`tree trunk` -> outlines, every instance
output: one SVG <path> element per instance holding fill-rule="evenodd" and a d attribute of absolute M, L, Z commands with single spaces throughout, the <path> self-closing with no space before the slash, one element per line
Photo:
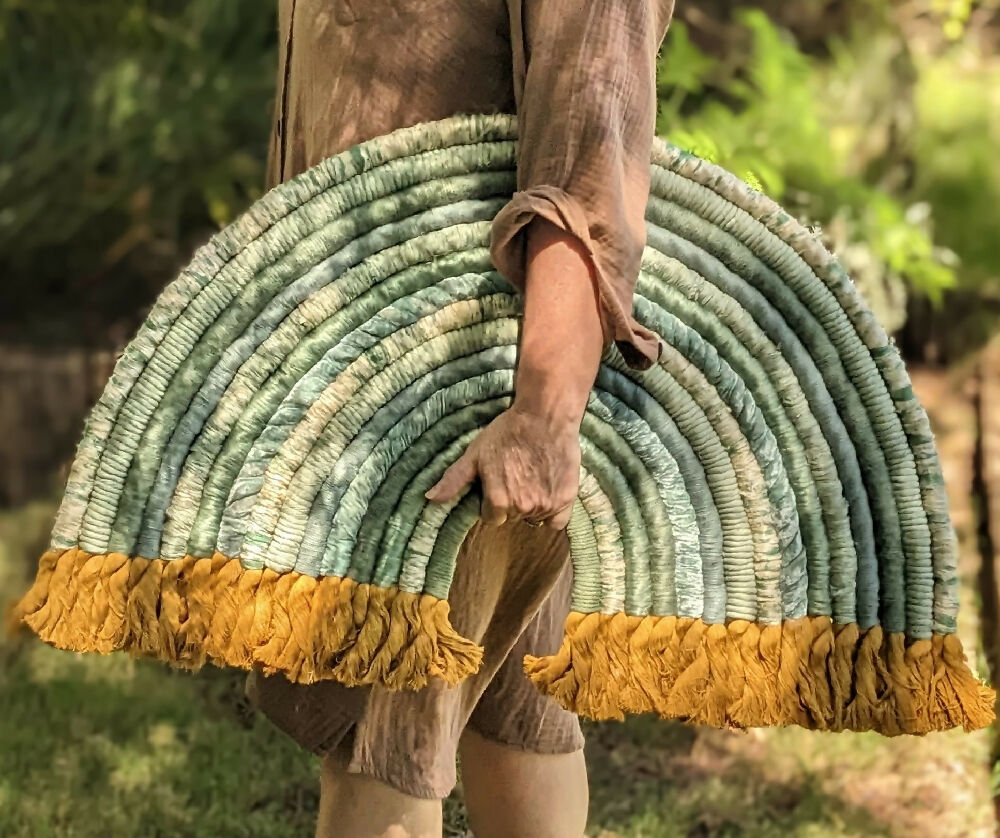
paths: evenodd
<path fill-rule="evenodd" d="M 977 433 L 973 479 L 973 498 L 977 511 L 977 532 L 981 561 L 979 579 L 981 602 L 980 629 L 983 647 L 991 682 L 996 684 L 1000 675 L 1000 339 L 994 339 L 983 350 L 978 361 L 976 397 Z M 1000 736 L 994 727 L 991 731 L 991 762 L 994 772 L 1000 761 Z M 1000 836 L 1000 792 L 994 790 L 994 808 Z"/>

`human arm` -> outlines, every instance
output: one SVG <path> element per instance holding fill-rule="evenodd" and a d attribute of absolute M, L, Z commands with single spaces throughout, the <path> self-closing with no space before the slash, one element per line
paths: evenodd
<path fill-rule="evenodd" d="M 578 490 L 580 459 L 579 429 L 600 362 L 604 340 L 590 261 L 578 239 L 544 219 L 537 219 L 528 229 L 526 289 L 518 365 L 515 376 L 515 397 L 510 408 L 483 429 L 427 496 L 431 500 L 449 499 L 479 474 L 483 483 L 482 519 L 487 525 L 499 526 L 510 518 L 545 519 L 546 525 L 561 530 L 567 525 Z"/>
<path fill-rule="evenodd" d="M 483 520 L 498 524 L 511 517 L 546 518 L 549 526 L 565 527 L 578 489 L 580 457 L 579 428 L 603 349 L 614 341 L 629 366 L 645 370 L 659 358 L 659 338 L 632 317 L 632 301 L 645 235 L 644 210 L 649 187 L 649 157 L 655 121 L 655 58 L 673 4 L 618 0 L 510 0 L 519 127 L 518 191 L 493 221 L 491 252 L 497 268 L 524 296 L 524 318 L 513 405 L 485 428 L 427 496 L 433 500 L 448 500 L 479 474 L 483 481 Z"/>

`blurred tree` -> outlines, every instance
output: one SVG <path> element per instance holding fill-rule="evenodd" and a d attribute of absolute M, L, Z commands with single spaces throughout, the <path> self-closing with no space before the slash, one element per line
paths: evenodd
<path fill-rule="evenodd" d="M 748 34 L 749 46 L 741 62 L 710 57 L 694 45 L 682 20 L 673 29 L 660 59 L 659 78 L 662 93 L 658 129 L 675 143 L 735 171 L 748 182 L 795 211 L 807 223 L 821 228 L 885 326 L 892 331 L 902 326 L 907 286 L 939 300 L 942 290 L 955 284 L 952 255 L 933 244 L 929 206 L 913 202 L 907 191 L 909 158 L 900 154 L 898 139 L 913 130 L 912 92 L 916 76 L 903 43 L 866 25 L 864 36 L 850 26 L 844 38 L 830 37 L 824 59 L 810 58 L 762 12 L 749 9 L 733 16 Z"/>
<path fill-rule="evenodd" d="M 5 303 L 0 309 L 0 334 L 7 340 L 104 343 L 131 332 L 137 311 L 146 305 L 210 230 L 227 222 L 261 191 L 274 78 L 274 4 L 257 0 L 108 0 L 72 4 L 58 0 L 0 0 L 0 188 L 0 272 L 4 276 Z"/>
<path fill-rule="evenodd" d="M 924 354 L 929 349 L 951 355 L 979 344 L 994 326 L 998 304 L 980 306 L 977 301 L 1000 301 L 996 288 L 1000 271 L 1000 254 L 994 246 L 1000 220 L 990 209 L 1000 197 L 1000 88 L 994 46 L 1000 31 L 1000 0 L 912 0 L 906 3 L 813 0 L 799 4 L 758 3 L 754 9 L 739 9 L 735 3 L 713 2 L 682 6 L 660 58 L 661 108 L 658 129 L 676 143 L 730 168 L 822 230 L 828 245 L 837 253 L 884 324 L 892 331 L 902 328 L 907 312 L 919 314 L 903 333 L 911 350 Z M 955 329 L 951 314 L 958 314 L 965 328 Z"/>

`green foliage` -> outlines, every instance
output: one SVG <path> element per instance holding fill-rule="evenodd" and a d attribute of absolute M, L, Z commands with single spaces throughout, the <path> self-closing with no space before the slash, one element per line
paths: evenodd
<path fill-rule="evenodd" d="M 0 834 L 6 838 L 117 838 L 123 836 L 206 838 L 303 835 L 312 833 L 318 796 L 318 765 L 312 755 L 263 718 L 241 709 L 244 673 L 207 667 L 196 675 L 172 669 L 158 661 L 136 660 L 126 655 L 75 654 L 51 648 L 29 635 L 22 643 L 0 635 Z M 14 511 L 0 511 L 0 612 L 28 586 L 37 557 L 45 545 L 56 506 L 47 499 Z"/>
<path fill-rule="evenodd" d="M 15 304 L 5 314 L 17 318 L 19 301 L 36 306 L 44 295 L 50 315 L 81 305 L 126 314 L 154 294 L 190 246 L 190 239 L 227 222 L 260 193 L 274 79 L 274 4 L 250 0 L 108 0 L 97 3 L 69 3 L 56 0 L 0 0 L 0 99 L 0 267 Z"/>
<path fill-rule="evenodd" d="M 752 57 L 744 71 L 702 55 L 689 41 L 682 21 L 675 22 L 660 56 L 658 83 L 663 101 L 657 130 L 668 135 L 672 142 L 695 152 L 706 152 L 712 160 L 744 177 L 751 176 L 771 195 L 780 199 L 786 191 L 788 179 L 798 173 L 803 180 L 819 181 L 815 174 L 827 172 L 829 151 L 812 98 L 808 59 L 786 40 L 761 12 L 755 11 L 743 13 L 742 21 L 751 28 L 755 39 Z M 703 84 L 688 83 L 690 94 L 713 93 L 696 103 L 695 110 L 686 109 L 687 97 L 681 98 L 671 88 L 671 79 L 677 74 L 671 65 L 680 60 L 701 71 Z M 684 46 L 675 54 L 674 46 L 677 41 Z"/>
<path fill-rule="evenodd" d="M 240 725 L 234 712 L 242 676 L 232 672 L 208 671 L 198 677 L 166 670 L 156 662 L 134 661 L 122 655 L 80 659 L 37 643 L 0 677 L 5 700 L 0 726 L 0 833 L 11 838 L 134 836 L 182 836 L 217 838 L 224 836 L 285 836 L 311 834 L 318 793 L 317 767 L 311 755 L 262 718 L 250 730 Z"/>
<path fill-rule="evenodd" d="M 818 57 L 807 55 L 760 10 L 744 10 L 735 17 L 750 35 L 746 62 L 710 58 L 693 45 L 682 21 L 674 22 L 657 67 L 661 102 L 657 130 L 676 144 L 731 169 L 754 186 L 792 209 L 807 223 L 820 226 L 879 317 L 891 331 L 900 325 L 907 286 L 940 301 L 943 290 L 956 285 L 955 254 L 935 243 L 936 207 L 922 202 L 905 184 L 909 159 L 899 154 L 898 137 L 911 129 L 913 70 L 900 34 L 871 28 L 868 21 L 847 39 L 829 41 L 829 55 Z"/>
<path fill-rule="evenodd" d="M 976 0 L 932 0 L 931 4 L 934 11 L 943 18 L 943 31 L 950 40 L 957 40 L 961 38 Z"/>
<path fill-rule="evenodd" d="M 936 227 L 940 241 L 961 255 L 964 284 L 995 295 L 1000 289 L 1000 212 L 996 211 L 1000 203 L 1000 61 L 986 62 L 969 47 L 959 46 L 943 56 L 930 59 L 923 66 L 916 94 L 918 121 L 913 142 L 917 161 L 915 191 L 935 207 Z"/>

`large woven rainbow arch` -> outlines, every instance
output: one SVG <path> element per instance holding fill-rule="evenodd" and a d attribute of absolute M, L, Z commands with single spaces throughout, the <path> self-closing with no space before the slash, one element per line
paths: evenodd
<path fill-rule="evenodd" d="M 483 650 L 451 628 L 447 599 L 457 553 L 480 508 L 476 487 L 451 504 L 429 503 L 423 496 L 477 432 L 511 402 L 521 300 L 489 262 L 489 223 L 515 189 L 515 120 L 494 115 L 458 117 L 408 128 L 352 148 L 274 189 L 208 243 L 162 295 L 122 357 L 86 425 L 47 552 L 14 616 L 56 647 L 84 651 L 126 650 L 195 669 L 207 662 L 284 673 L 289 679 L 420 688 L 435 676 L 454 684 L 478 668 Z M 524 661 L 531 680 L 570 709 L 598 719 L 640 711 L 722 726 L 798 725 L 898 733 L 986 726 L 993 718 L 994 692 L 971 673 L 956 634 L 956 546 L 932 434 L 898 353 L 830 253 L 779 206 L 718 167 L 655 141 L 647 238 L 634 315 L 664 339 L 661 361 L 647 371 L 630 369 L 613 346 L 606 352 L 581 430 L 581 487 L 569 528 L 574 570 L 573 609 L 558 653 Z"/>

